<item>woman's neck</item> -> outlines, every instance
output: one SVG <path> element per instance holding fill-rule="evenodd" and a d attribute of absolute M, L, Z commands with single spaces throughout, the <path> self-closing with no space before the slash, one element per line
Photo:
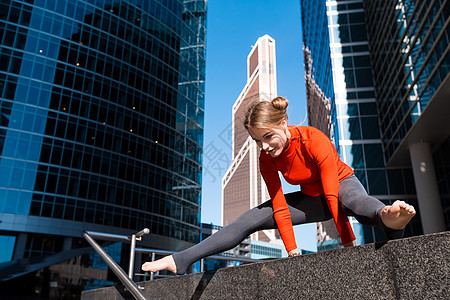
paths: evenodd
<path fill-rule="evenodd" d="M 285 150 L 289 147 L 290 143 L 291 137 L 292 136 L 289 130 L 289 128 L 286 128 L 286 142 L 283 150 Z"/>

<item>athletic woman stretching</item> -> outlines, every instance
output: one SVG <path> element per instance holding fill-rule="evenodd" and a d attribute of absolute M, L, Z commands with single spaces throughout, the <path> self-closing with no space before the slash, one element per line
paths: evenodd
<path fill-rule="evenodd" d="M 250 135 L 262 150 L 259 158 L 261 174 L 266 184 L 271 199 L 260 205 L 246 212 L 233 222 L 198 244 L 181 252 L 168 256 L 156 261 L 143 263 L 142 270 L 154 272 L 166 269 L 180 275 L 185 273 L 189 265 L 202 258 L 233 248 L 252 233 L 261 230 L 278 228 L 285 247 L 289 255 L 299 255 L 294 235 L 293 225 L 323 221 L 333 218 L 344 247 L 355 246 L 355 237 L 347 215 L 354 216 L 361 224 L 380 227 L 390 239 L 403 237 L 404 228 L 415 214 L 414 207 L 398 200 L 391 205 L 387 206 L 377 199 L 369 195 L 354 174 L 353 170 L 339 159 L 336 149 L 326 135 L 317 129 L 307 126 L 287 126 L 287 112 L 288 101 L 281 96 L 269 101 L 257 101 L 250 106 L 245 117 L 244 125 Z M 288 183 L 301 186 L 301 191 L 283 194 L 279 173 L 280 171 Z"/>

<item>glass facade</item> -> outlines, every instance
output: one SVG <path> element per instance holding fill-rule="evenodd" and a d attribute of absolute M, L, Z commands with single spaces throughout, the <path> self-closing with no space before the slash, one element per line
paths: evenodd
<path fill-rule="evenodd" d="M 308 123 L 313 126 L 319 129 L 329 136 L 333 143 L 338 148 L 339 135 L 336 128 L 337 124 L 335 101 L 335 95 L 333 87 L 332 68 L 330 57 L 329 39 L 326 15 L 326 8 L 323 2 L 319 1 L 301 0 L 301 13 L 303 33 L 303 45 L 307 99 L 308 113 Z"/>
<path fill-rule="evenodd" d="M 0 243 L 2 246 L 0 250 L 0 263 L 7 262 L 11 260 L 12 258 L 15 241 L 16 238 L 13 236 L 0 235 Z"/>
<path fill-rule="evenodd" d="M 339 143 L 341 159 L 354 169 L 356 175 L 369 193 L 382 201 L 386 204 L 390 204 L 399 198 L 417 206 L 412 169 L 386 169 L 381 138 L 369 50 L 363 5 L 363 1 L 354 1 L 326 1 L 334 84 L 336 96 L 338 125 L 340 139 Z M 380 229 L 364 226 L 363 229 L 365 242 L 372 242 L 386 239 Z M 420 223 L 413 222 L 406 228 L 406 235 L 417 234 L 421 233 Z"/>
<path fill-rule="evenodd" d="M 251 248 L 252 252 L 252 254 L 254 254 L 266 256 L 272 258 L 281 258 L 282 256 L 282 250 L 276 248 L 264 246 L 256 244 L 252 244 Z"/>
<path fill-rule="evenodd" d="M 0 225 L 0 235 L 14 235 L 19 218 L 23 225 L 19 231 L 28 235 L 23 247 L 25 257 L 54 253 L 63 250 L 62 237 L 80 237 L 82 231 L 95 225 L 96 230 L 116 233 L 135 232 L 147 226 L 155 237 L 149 246 L 160 247 L 158 236 L 175 240 L 165 248 L 177 248 L 176 241 L 195 244 L 200 238 L 200 207 L 205 77 L 206 1 L 83 0 L 71 1 L 55 0 L 15 1 L 1 0 L 0 5 L 0 154 L 0 212 L 3 221 Z M 44 243 L 40 234 L 55 233 L 55 241 Z"/>
<path fill-rule="evenodd" d="M 429 102 L 450 71 L 450 56 L 449 51 L 450 31 L 448 24 L 450 9 L 450 4 L 445 0 L 431 1 L 408 1 L 394 1 L 386 5 L 385 1 L 364 1 L 371 47 L 371 57 L 374 68 L 374 81 L 377 89 L 378 107 L 380 114 L 380 123 L 386 160 L 390 160 L 392 156 L 415 122 L 426 108 Z"/>
<path fill-rule="evenodd" d="M 440 194 L 440 199 L 432 200 L 425 193 L 418 203 L 426 208 L 431 201 L 441 202 L 443 211 L 443 220 L 439 230 L 450 229 L 450 204 L 448 200 L 448 144 L 450 132 L 447 128 L 448 120 L 447 112 L 442 115 L 441 111 L 449 111 L 448 96 L 443 91 L 448 90 L 450 65 L 450 29 L 448 25 L 450 18 L 450 2 L 437 0 L 438 1 L 394 1 L 387 4 L 383 1 L 364 1 L 376 93 L 385 158 L 387 164 L 394 165 L 405 164 L 404 157 L 410 155 L 412 145 L 419 142 L 429 144 L 436 173 L 437 189 Z M 435 211 L 432 216 L 426 218 L 427 226 L 440 219 L 437 215 L 441 211 Z M 411 153 L 411 161 L 406 163 L 417 165 L 422 162 L 413 159 Z M 418 191 L 426 191 L 416 182 Z"/>

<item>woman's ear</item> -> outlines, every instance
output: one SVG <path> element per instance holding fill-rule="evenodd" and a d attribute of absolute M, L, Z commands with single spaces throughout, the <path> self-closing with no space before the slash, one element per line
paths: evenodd
<path fill-rule="evenodd" d="M 283 119 L 280 124 L 280 126 L 285 127 L 286 130 L 288 125 L 287 123 L 287 120 L 285 119 Z"/>

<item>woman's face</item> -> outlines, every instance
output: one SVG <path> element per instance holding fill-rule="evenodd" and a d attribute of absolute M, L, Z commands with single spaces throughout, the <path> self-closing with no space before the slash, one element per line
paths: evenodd
<path fill-rule="evenodd" d="M 280 125 L 265 128 L 261 128 L 249 127 L 248 130 L 250 136 L 254 139 L 258 146 L 273 157 L 278 157 L 288 145 L 290 137 L 290 134 L 287 127 L 287 123 L 284 119 Z"/>

